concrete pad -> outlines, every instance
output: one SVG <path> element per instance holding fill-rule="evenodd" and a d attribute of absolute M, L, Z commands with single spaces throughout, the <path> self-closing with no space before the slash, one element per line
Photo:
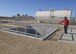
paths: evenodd
<path fill-rule="evenodd" d="M 62 42 L 69 43 L 76 44 L 76 29 L 72 29 L 72 32 L 71 29 L 68 29 L 68 34 L 65 34 L 63 33 L 60 39 L 60 40 L 57 41 Z"/>
<path fill-rule="evenodd" d="M 61 40 L 72 41 L 72 38 L 71 34 L 63 34 L 62 38 L 61 39 Z"/>

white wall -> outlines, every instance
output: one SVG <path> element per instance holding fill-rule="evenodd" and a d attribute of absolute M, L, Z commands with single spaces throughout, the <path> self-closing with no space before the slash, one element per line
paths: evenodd
<path fill-rule="evenodd" d="M 46 20 L 46 17 L 49 18 L 51 13 L 50 11 L 40 11 L 36 12 L 35 16 L 39 18 L 45 18 Z"/>
<path fill-rule="evenodd" d="M 35 16 L 40 17 L 49 17 L 53 16 L 62 17 L 66 17 L 64 16 L 69 17 L 71 16 L 71 10 L 51 10 L 49 11 L 37 11 L 35 15 Z"/>
<path fill-rule="evenodd" d="M 71 17 L 71 10 L 61 10 L 59 11 L 54 11 L 54 16 L 61 17 L 66 17 L 64 16 L 68 17 Z"/>
<path fill-rule="evenodd" d="M 48 11 L 37 11 L 35 15 L 36 17 L 36 19 L 43 20 L 45 19 L 45 22 L 47 18 L 47 20 L 50 19 L 50 21 L 54 19 L 58 21 L 59 19 L 59 21 L 63 19 L 64 19 L 65 16 L 70 20 L 71 15 L 72 11 L 70 10 L 52 10 Z M 53 15 L 55 18 L 52 18 Z"/>

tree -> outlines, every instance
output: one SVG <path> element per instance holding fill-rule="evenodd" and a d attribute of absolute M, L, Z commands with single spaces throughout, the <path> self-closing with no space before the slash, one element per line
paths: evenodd
<path fill-rule="evenodd" d="M 19 12 L 17 15 L 18 16 L 20 16 Z"/>
<path fill-rule="evenodd" d="M 13 15 L 13 18 L 15 18 L 15 15 Z"/>
<path fill-rule="evenodd" d="M 24 15 L 27 16 L 28 16 L 28 14 Z"/>
<path fill-rule="evenodd" d="M 25 16 L 24 13 L 23 16 Z"/>

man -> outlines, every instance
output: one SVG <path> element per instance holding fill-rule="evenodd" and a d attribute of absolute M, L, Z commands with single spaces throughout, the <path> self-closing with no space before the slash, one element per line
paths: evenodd
<path fill-rule="evenodd" d="M 63 21 L 64 25 L 64 33 L 67 34 L 67 30 L 69 23 L 69 19 L 68 21 L 67 17 L 64 17 L 64 20 L 58 23 L 62 23 Z"/>

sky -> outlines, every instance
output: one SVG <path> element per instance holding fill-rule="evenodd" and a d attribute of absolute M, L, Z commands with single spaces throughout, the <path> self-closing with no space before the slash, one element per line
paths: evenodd
<path fill-rule="evenodd" d="M 76 16 L 76 9 L 75 4 L 76 6 L 76 0 L 0 0 L 0 16 L 12 16 L 17 14 L 18 13 L 22 15 L 25 14 L 27 14 L 31 16 L 35 16 L 35 14 L 39 9 L 46 10 L 53 10 L 51 9 L 56 10 L 64 10 L 62 9 L 67 8 L 72 10 L 72 15 L 75 16 Z"/>

